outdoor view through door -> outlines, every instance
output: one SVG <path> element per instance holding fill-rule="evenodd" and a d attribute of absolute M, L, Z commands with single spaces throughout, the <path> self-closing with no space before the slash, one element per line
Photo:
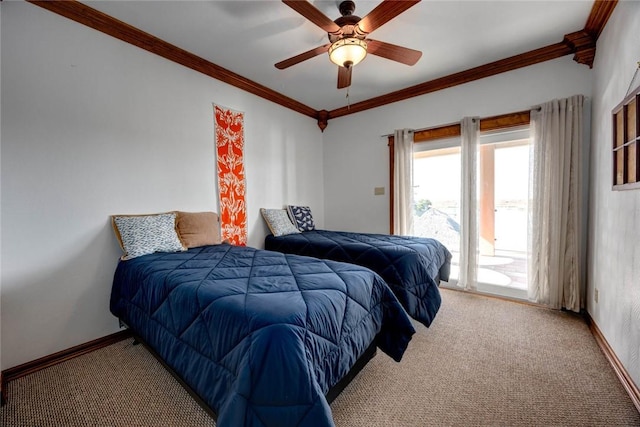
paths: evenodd
<path fill-rule="evenodd" d="M 482 133 L 480 140 L 478 175 L 478 211 L 480 240 L 477 291 L 517 298 L 527 299 L 527 242 L 529 195 L 529 173 L 530 151 L 529 131 L 528 127 L 490 133 Z M 460 137 L 414 144 L 414 235 L 437 238 L 453 253 L 451 280 L 441 286 L 455 286 L 458 278 L 460 243 L 460 210 L 466 208 L 466 203 L 461 198 L 461 168 Z"/>

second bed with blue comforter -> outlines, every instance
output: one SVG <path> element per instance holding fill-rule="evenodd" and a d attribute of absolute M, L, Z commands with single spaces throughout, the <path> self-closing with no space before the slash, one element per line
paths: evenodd
<path fill-rule="evenodd" d="M 269 234 L 265 240 L 265 248 L 269 250 L 304 255 L 356 264 L 370 268 L 384 278 L 408 313 L 414 318 L 427 326 L 431 324 L 441 304 L 441 298 L 438 287 L 439 280 L 449 281 L 451 254 L 445 246 L 436 239 L 427 238 L 321 230 L 314 230 L 275 237 Z"/>
<path fill-rule="evenodd" d="M 115 273 L 110 310 L 158 354 L 181 379 L 217 413 L 218 426 L 333 426 L 331 411 L 324 395 L 341 380 L 370 345 L 374 342 L 386 354 L 399 362 L 415 330 L 408 316 L 383 279 L 368 269 L 349 264 L 223 244 L 190 249 L 184 252 L 151 254 L 119 263 Z"/>

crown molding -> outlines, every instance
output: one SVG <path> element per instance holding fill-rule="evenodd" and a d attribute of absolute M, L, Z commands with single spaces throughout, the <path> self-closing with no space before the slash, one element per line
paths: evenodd
<path fill-rule="evenodd" d="M 30 3 L 38 6 L 128 43 L 216 79 L 307 116 L 317 118 L 316 110 L 297 101 L 202 58 L 110 16 L 75 0 L 51 1 L 37 1 L 31 0 Z"/>
<path fill-rule="evenodd" d="M 348 106 L 329 111 L 327 120 L 401 101 L 415 97 L 513 70 L 569 55 L 574 54 L 574 60 L 580 64 L 584 64 L 592 68 L 596 50 L 596 42 L 619 0 L 595 0 L 583 30 L 567 34 L 563 38 L 562 42 L 554 44 L 517 55 L 429 81 L 397 91 L 386 94 Z"/>
<path fill-rule="evenodd" d="M 584 31 L 590 34 L 597 40 L 603 30 L 618 2 L 618 0 L 596 0 L 593 5 L 589 16 L 585 25 Z"/>
<path fill-rule="evenodd" d="M 293 99 L 193 54 L 75 0 L 53 1 L 28 0 L 33 4 L 148 51 L 250 93 L 317 120 L 319 128 L 324 131 L 330 119 L 364 111 L 499 74 L 572 54 L 576 62 L 592 67 L 595 56 L 597 40 L 619 0 L 595 0 L 584 29 L 565 35 L 561 42 L 442 77 L 333 110 L 316 110 Z"/>
<path fill-rule="evenodd" d="M 429 81 L 397 91 L 386 94 L 344 107 L 329 111 L 329 119 L 335 118 L 393 103 L 477 80 L 516 69 L 558 58 L 573 53 L 570 47 L 561 42 L 473 68 Z"/>

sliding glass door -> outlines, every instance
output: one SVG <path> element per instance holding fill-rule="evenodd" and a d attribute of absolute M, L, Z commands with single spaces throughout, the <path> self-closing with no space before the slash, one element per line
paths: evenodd
<path fill-rule="evenodd" d="M 478 218 L 479 228 L 478 291 L 526 299 L 527 275 L 527 229 L 529 198 L 529 164 L 530 148 L 527 128 L 481 135 L 478 159 L 479 183 Z M 461 168 L 460 139 L 455 138 L 415 144 L 414 155 L 414 235 L 437 238 L 453 253 L 451 280 L 442 286 L 455 286 L 458 278 L 460 243 L 460 214 L 462 209 L 467 209 L 467 203 L 460 198 Z"/>
<path fill-rule="evenodd" d="M 414 234 L 418 236 L 435 238 L 445 245 L 453 255 L 450 279 L 450 284 L 457 284 L 459 269 L 461 193 L 461 167 L 460 146 L 459 141 L 439 141 L 438 143 L 416 144 L 414 151 Z M 448 146 L 457 143 L 457 146 Z"/>

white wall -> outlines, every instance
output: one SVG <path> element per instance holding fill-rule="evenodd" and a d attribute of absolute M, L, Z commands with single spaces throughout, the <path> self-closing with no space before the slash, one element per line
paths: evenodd
<path fill-rule="evenodd" d="M 394 129 L 405 128 L 419 129 L 457 122 L 465 116 L 476 116 L 485 117 L 524 110 L 543 102 L 576 94 L 590 96 L 592 84 L 591 72 L 587 66 L 578 64 L 569 56 L 559 59 L 527 67 L 375 109 L 331 120 L 324 132 L 324 168 L 332 173 L 325 173 L 325 226 L 330 229 L 383 233 L 389 233 L 389 174 L 387 138 L 380 135 L 393 134 Z M 374 196 L 374 187 L 385 187 L 385 196 Z"/>
<path fill-rule="evenodd" d="M 591 316 L 636 384 L 640 386 L 640 246 L 638 242 L 640 234 L 640 190 L 612 191 L 611 112 L 624 98 L 640 59 L 640 2 L 624 1 L 618 4 L 598 41 L 595 65 L 592 140 L 592 159 L 588 277 L 588 310 Z M 594 289 L 599 290 L 599 303 L 594 300 Z M 636 78 L 634 87 L 640 86 L 640 78 Z"/>
<path fill-rule="evenodd" d="M 212 102 L 245 112 L 245 152 L 250 246 L 262 246 L 267 229 L 259 215 L 259 207 L 281 207 L 288 202 L 312 205 L 317 223 L 323 224 L 323 186 L 322 135 L 313 120 L 24 2 L 2 2 L 1 29 L 2 56 L 1 235 L 1 308 L 2 370 L 117 331 L 117 321 L 108 311 L 111 282 L 120 251 L 109 222 L 109 214 L 158 212 L 177 209 L 190 211 L 217 210 Z"/>

